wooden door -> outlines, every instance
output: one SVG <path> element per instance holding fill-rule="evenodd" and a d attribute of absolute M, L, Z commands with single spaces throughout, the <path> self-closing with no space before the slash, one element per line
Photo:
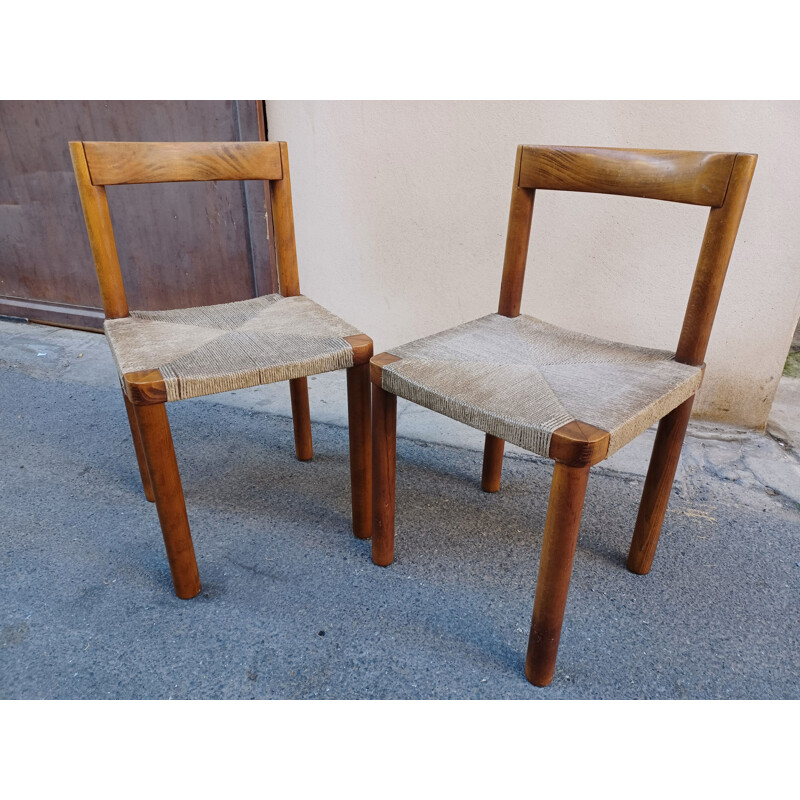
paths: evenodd
<path fill-rule="evenodd" d="M 68 149 L 69 140 L 166 141 L 227 141 L 264 139 L 266 129 L 262 101 L 0 101 L 0 315 L 26 318 L 38 322 L 101 330 L 104 314 Z M 271 249 L 264 183 L 257 182 L 206 182 L 108 187 L 108 196 L 130 308 L 151 310 L 227 302 L 278 291 Z"/>

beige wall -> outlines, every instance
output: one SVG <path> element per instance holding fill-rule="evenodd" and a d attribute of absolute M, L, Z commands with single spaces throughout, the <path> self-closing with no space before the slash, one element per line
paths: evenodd
<path fill-rule="evenodd" d="M 496 310 L 516 144 L 525 143 L 756 152 L 759 160 L 709 347 L 706 378 L 695 405 L 697 415 L 758 428 L 765 423 L 800 309 L 800 102 L 515 102 L 271 102 L 266 103 L 270 138 L 289 142 L 302 291 L 374 337 L 378 352 Z M 626 198 L 541 192 L 537 196 L 522 311 L 558 324 L 617 340 L 675 349 L 707 214 L 703 208 Z"/>

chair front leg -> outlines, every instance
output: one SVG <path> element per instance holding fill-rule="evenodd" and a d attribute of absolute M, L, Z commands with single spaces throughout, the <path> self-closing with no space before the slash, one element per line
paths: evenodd
<path fill-rule="evenodd" d="M 372 388 L 372 444 L 373 448 L 372 471 L 373 498 L 372 557 L 374 563 L 381 566 L 387 566 L 392 563 L 394 556 L 395 477 L 396 455 L 396 415 L 397 399 L 395 395 L 385 391 L 379 386 L 373 383 Z"/>
<path fill-rule="evenodd" d="M 155 501 L 149 471 L 146 460 L 138 425 L 134 411 L 134 407 L 123 390 L 122 392 L 131 433 L 144 492 L 146 499 L 151 502 Z"/>
<path fill-rule="evenodd" d="M 369 362 L 347 368 L 347 382 L 352 508 L 353 532 L 358 538 L 369 539 L 372 534 L 372 446 Z"/>
<path fill-rule="evenodd" d="M 186 511 L 184 498 L 165 405 L 161 403 L 152 405 L 133 405 L 149 472 L 176 595 L 181 598 L 188 599 L 198 594 L 201 587 Z"/>
<path fill-rule="evenodd" d="M 637 574 L 646 574 L 650 571 L 656 550 L 693 404 L 694 395 L 664 417 L 659 423 L 638 514 L 627 564 L 629 570 Z"/>
<path fill-rule="evenodd" d="M 553 676 L 580 524 L 582 510 L 590 468 L 570 466 L 556 461 L 554 470 L 547 515 L 525 669 L 527 679 L 536 686 L 548 686 Z"/>
<path fill-rule="evenodd" d="M 481 487 L 484 491 L 492 493 L 497 492 L 500 488 L 503 459 L 504 440 L 490 434 L 486 434 L 485 441 Z"/>
<path fill-rule="evenodd" d="M 289 380 L 296 453 L 297 460 L 308 461 L 313 458 L 313 451 L 310 416 L 307 377 Z"/>

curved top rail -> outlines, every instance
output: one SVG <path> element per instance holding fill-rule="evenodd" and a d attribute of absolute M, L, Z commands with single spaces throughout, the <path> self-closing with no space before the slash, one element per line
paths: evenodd
<path fill-rule="evenodd" d="M 280 180 L 283 176 L 279 142 L 191 142 L 187 143 L 163 142 L 82 142 L 92 183 L 96 186 L 185 181 L 230 180 Z"/>
<path fill-rule="evenodd" d="M 657 199 L 719 208 L 723 204 L 737 153 L 704 152 L 576 147 L 523 146 L 518 185 L 523 188 L 603 193 Z"/>

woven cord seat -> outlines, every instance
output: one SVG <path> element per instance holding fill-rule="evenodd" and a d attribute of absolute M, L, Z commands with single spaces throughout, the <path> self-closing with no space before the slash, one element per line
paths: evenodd
<path fill-rule="evenodd" d="M 513 318 L 492 314 L 391 350 L 399 359 L 382 368 L 382 389 L 545 457 L 549 455 L 552 433 L 569 422 L 582 421 L 610 433 L 608 455 L 614 453 L 692 395 L 700 385 L 703 368 L 675 362 L 674 353 L 613 342 L 566 330 L 523 314 Z"/>
<path fill-rule="evenodd" d="M 105 332 L 120 374 L 158 369 L 163 378 L 168 402 L 292 379 L 354 366 L 353 348 L 343 337 L 359 334 L 358 330 L 305 296 L 283 297 L 277 293 L 242 301 L 201 307 L 160 311 L 130 311 L 130 317 L 105 321 Z"/>

